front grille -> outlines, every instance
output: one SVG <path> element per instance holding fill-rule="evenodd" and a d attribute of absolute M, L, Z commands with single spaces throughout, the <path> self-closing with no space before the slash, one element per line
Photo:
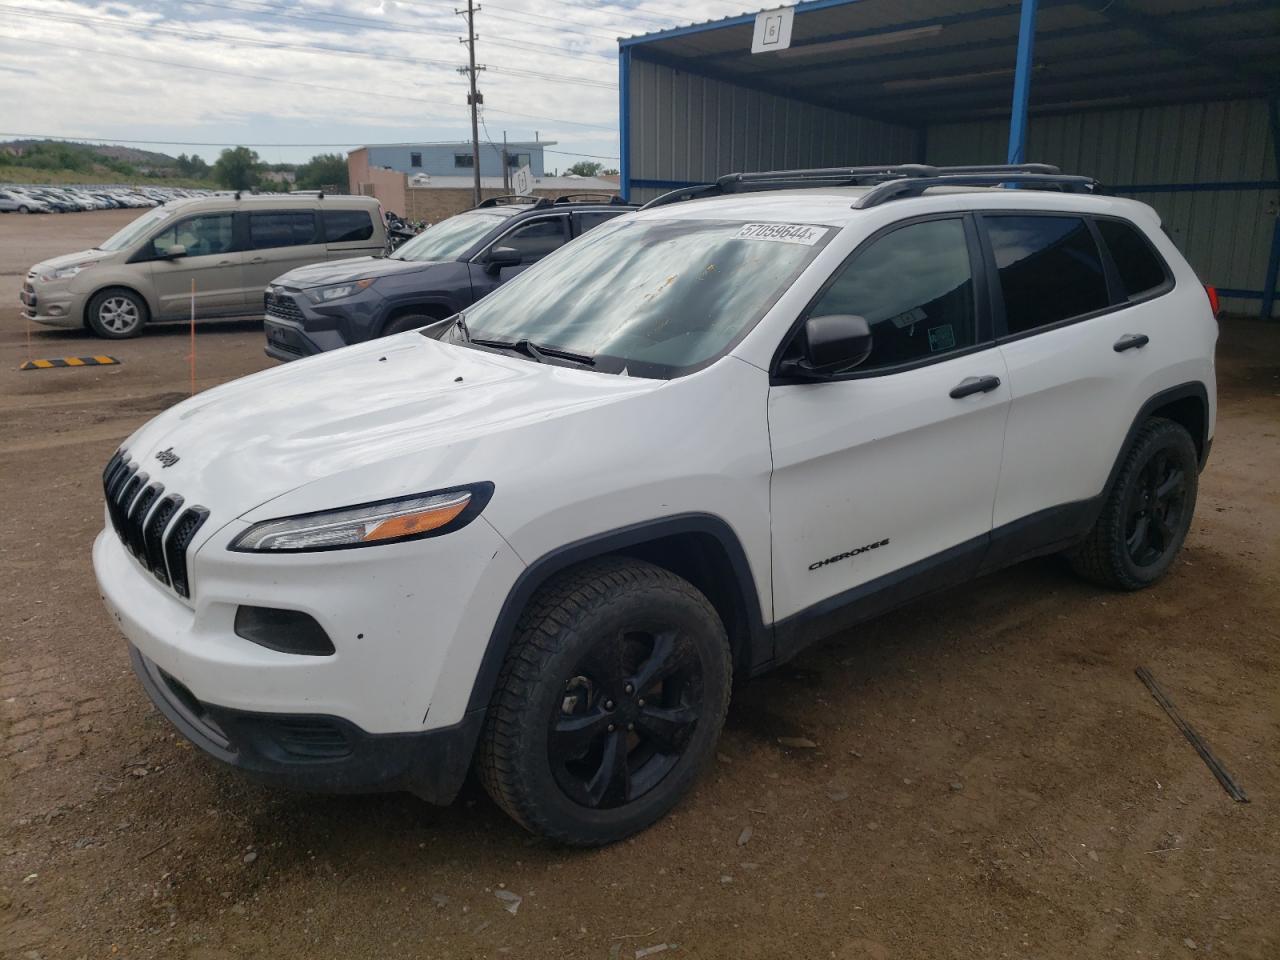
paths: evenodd
<path fill-rule="evenodd" d="M 139 465 L 130 461 L 127 452 L 122 450 L 113 457 L 103 472 L 104 495 L 111 524 L 123 544 L 158 580 L 184 597 L 190 596 L 186 551 L 210 512 L 203 507 L 193 506 L 183 509 L 184 498 L 175 494 L 164 495 L 164 486 L 158 482 L 150 483 L 148 474 L 140 471 Z"/>
<path fill-rule="evenodd" d="M 349 755 L 352 751 L 352 746 L 343 731 L 333 722 L 321 717 L 291 716 L 273 720 L 266 724 L 280 747 L 293 756 L 309 759 L 333 759 Z"/>
<path fill-rule="evenodd" d="M 264 296 L 264 305 L 267 316 L 299 323 L 303 323 L 304 317 L 303 312 L 292 297 L 286 295 L 267 292 Z"/>

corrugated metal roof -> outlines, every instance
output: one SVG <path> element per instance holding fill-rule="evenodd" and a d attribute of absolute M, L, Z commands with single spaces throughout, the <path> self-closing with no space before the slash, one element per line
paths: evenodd
<path fill-rule="evenodd" d="M 1021 4 L 1015 0 L 815 0 L 797 5 L 790 50 L 751 55 L 754 14 L 622 40 L 633 57 L 825 107 L 911 126 L 1008 114 Z M 1273 0 L 1040 0 L 1031 91 L 1032 113 L 1260 97 L 1280 88 L 1280 4 Z"/>

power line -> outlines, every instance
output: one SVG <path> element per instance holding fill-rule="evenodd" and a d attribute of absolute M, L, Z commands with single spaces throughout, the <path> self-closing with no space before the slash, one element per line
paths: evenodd
<path fill-rule="evenodd" d="M 456 68 L 456 63 L 432 58 L 410 58 L 387 54 L 380 54 L 348 48 L 295 43 L 264 38 L 212 33 L 159 24 L 133 24 L 114 18 L 97 17 L 85 14 L 73 14 L 0 4 L 0 8 L 15 16 L 37 20 L 48 20 L 86 25 L 104 25 L 127 32 L 155 32 L 187 38 L 192 37 L 271 48 L 352 56 L 367 59 Z M 597 54 L 575 54 L 553 46 L 530 42 L 526 45 L 541 47 L 560 56 L 575 59 L 613 59 Z M 514 43 L 502 40 L 488 39 L 492 44 L 525 49 L 526 43 Z"/>
<path fill-rule="evenodd" d="M 241 2 L 256 3 L 256 7 L 248 9 L 225 3 L 218 3 L 211 0 L 186 0 L 191 4 L 228 10 L 240 13 L 274 17 L 335 26 L 356 26 L 370 30 L 401 33 L 411 33 L 428 36 L 440 36 L 439 32 L 411 26 L 400 20 L 377 20 L 340 14 L 319 13 L 313 14 L 300 14 L 292 12 L 288 8 L 255 0 L 241 0 Z M 601 82 L 575 78 L 556 78 L 542 74 L 543 79 L 563 79 L 567 82 L 578 82 L 594 84 Z M 617 38 L 602 34 L 592 34 L 611 41 Z M 522 23 L 537 25 L 535 21 L 523 19 Z M 504 72 L 517 72 L 515 68 L 504 68 Z M 499 16 L 495 19 L 506 20 L 510 18 Z"/>
<path fill-rule="evenodd" d="M 130 55 L 130 60 L 214 74 L 275 84 L 284 84 L 349 94 L 356 94 L 377 99 L 390 99 L 435 105 L 439 105 L 439 98 L 427 98 L 363 90 L 356 88 L 335 86 L 198 66 L 191 64 Z M 615 126 L 516 112 L 490 108 L 493 112 L 525 119 L 543 120 L 551 123 L 572 125 L 604 130 L 617 131 Z M 109 57 L 116 57 L 119 52 L 77 46 L 41 39 L 41 45 Z M 446 123 L 459 122 L 450 117 L 430 116 L 425 119 Z"/>
<path fill-rule="evenodd" d="M 61 136 L 37 133 L 0 131 L 0 137 L 8 137 L 20 140 L 45 140 L 72 143 L 114 145 L 209 147 L 242 146 L 256 148 L 336 148 L 362 146 L 373 147 L 398 146 L 398 143 L 358 143 L 354 141 L 315 143 L 248 143 L 241 141 L 194 141 L 147 139 L 134 139 L 88 136 Z M 604 160 L 618 160 L 616 156 L 598 155 L 574 151 L 567 151 L 544 148 L 544 153 Z M 487 142 L 495 151 L 499 149 L 485 126 Z M 431 142 L 422 142 L 424 146 L 434 145 Z M 455 141 L 440 141 L 442 145 Z"/>

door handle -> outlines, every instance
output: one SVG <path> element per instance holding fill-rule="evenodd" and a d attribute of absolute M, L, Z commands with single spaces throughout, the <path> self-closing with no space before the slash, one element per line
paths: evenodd
<path fill-rule="evenodd" d="M 252 264 L 258 264 L 266 262 L 266 258 L 262 257 L 256 257 L 248 261 Z"/>
<path fill-rule="evenodd" d="M 1141 348 L 1149 343 L 1149 337 L 1144 334 L 1126 334 L 1121 337 L 1114 343 L 1113 348 L 1115 352 L 1119 353 L 1131 349 Z"/>
<path fill-rule="evenodd" d="M 965 379 L 950 391 L 950 398 L 959 399 L 973 394 L 989 392 L 999 387 L 1001 383 L 1000 377 L 992 376 L 983 376 L 979 377 L 969 377 Z"/>
<path fill-rule="evenodd" d="M 234 261 L 228 260 L 220 261 L 215 266 L 222 267 L 233 265 Z"/>

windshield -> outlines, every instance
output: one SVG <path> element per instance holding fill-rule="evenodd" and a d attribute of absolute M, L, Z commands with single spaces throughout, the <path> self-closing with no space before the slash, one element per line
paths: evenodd
<path fill-rule="evenodd" d="M 472 338 L 511 341 L 528 340 L 538 346 L 594 357 L 597 370 L 668 379 L 717 359 L 751 329 L 835 232 L 835 227 L 696 220 L 637 220 L 621 218 L 591 231 L 503 286 L 465 312 L 466 325 Z"/>
<path fill-rule="evenodd" d="M 477 243 L 491 230 L 510 216 L 510 212 L 494 212 L 486 211 L 459 214 L 429 227 L 412 239 L 407 241 L 390 256 L 394 259 L 417 261 L 432 261 L 455 260 Z"/>
<path fill-rule="evenodd" d="M 142 237 L 156 224 L 171 216 L 171 211 L 162 206 L 154 208 L 130 223 L 99 245 L 98 249 L 105 251 L 114 251 L 126 248 Z"/>

